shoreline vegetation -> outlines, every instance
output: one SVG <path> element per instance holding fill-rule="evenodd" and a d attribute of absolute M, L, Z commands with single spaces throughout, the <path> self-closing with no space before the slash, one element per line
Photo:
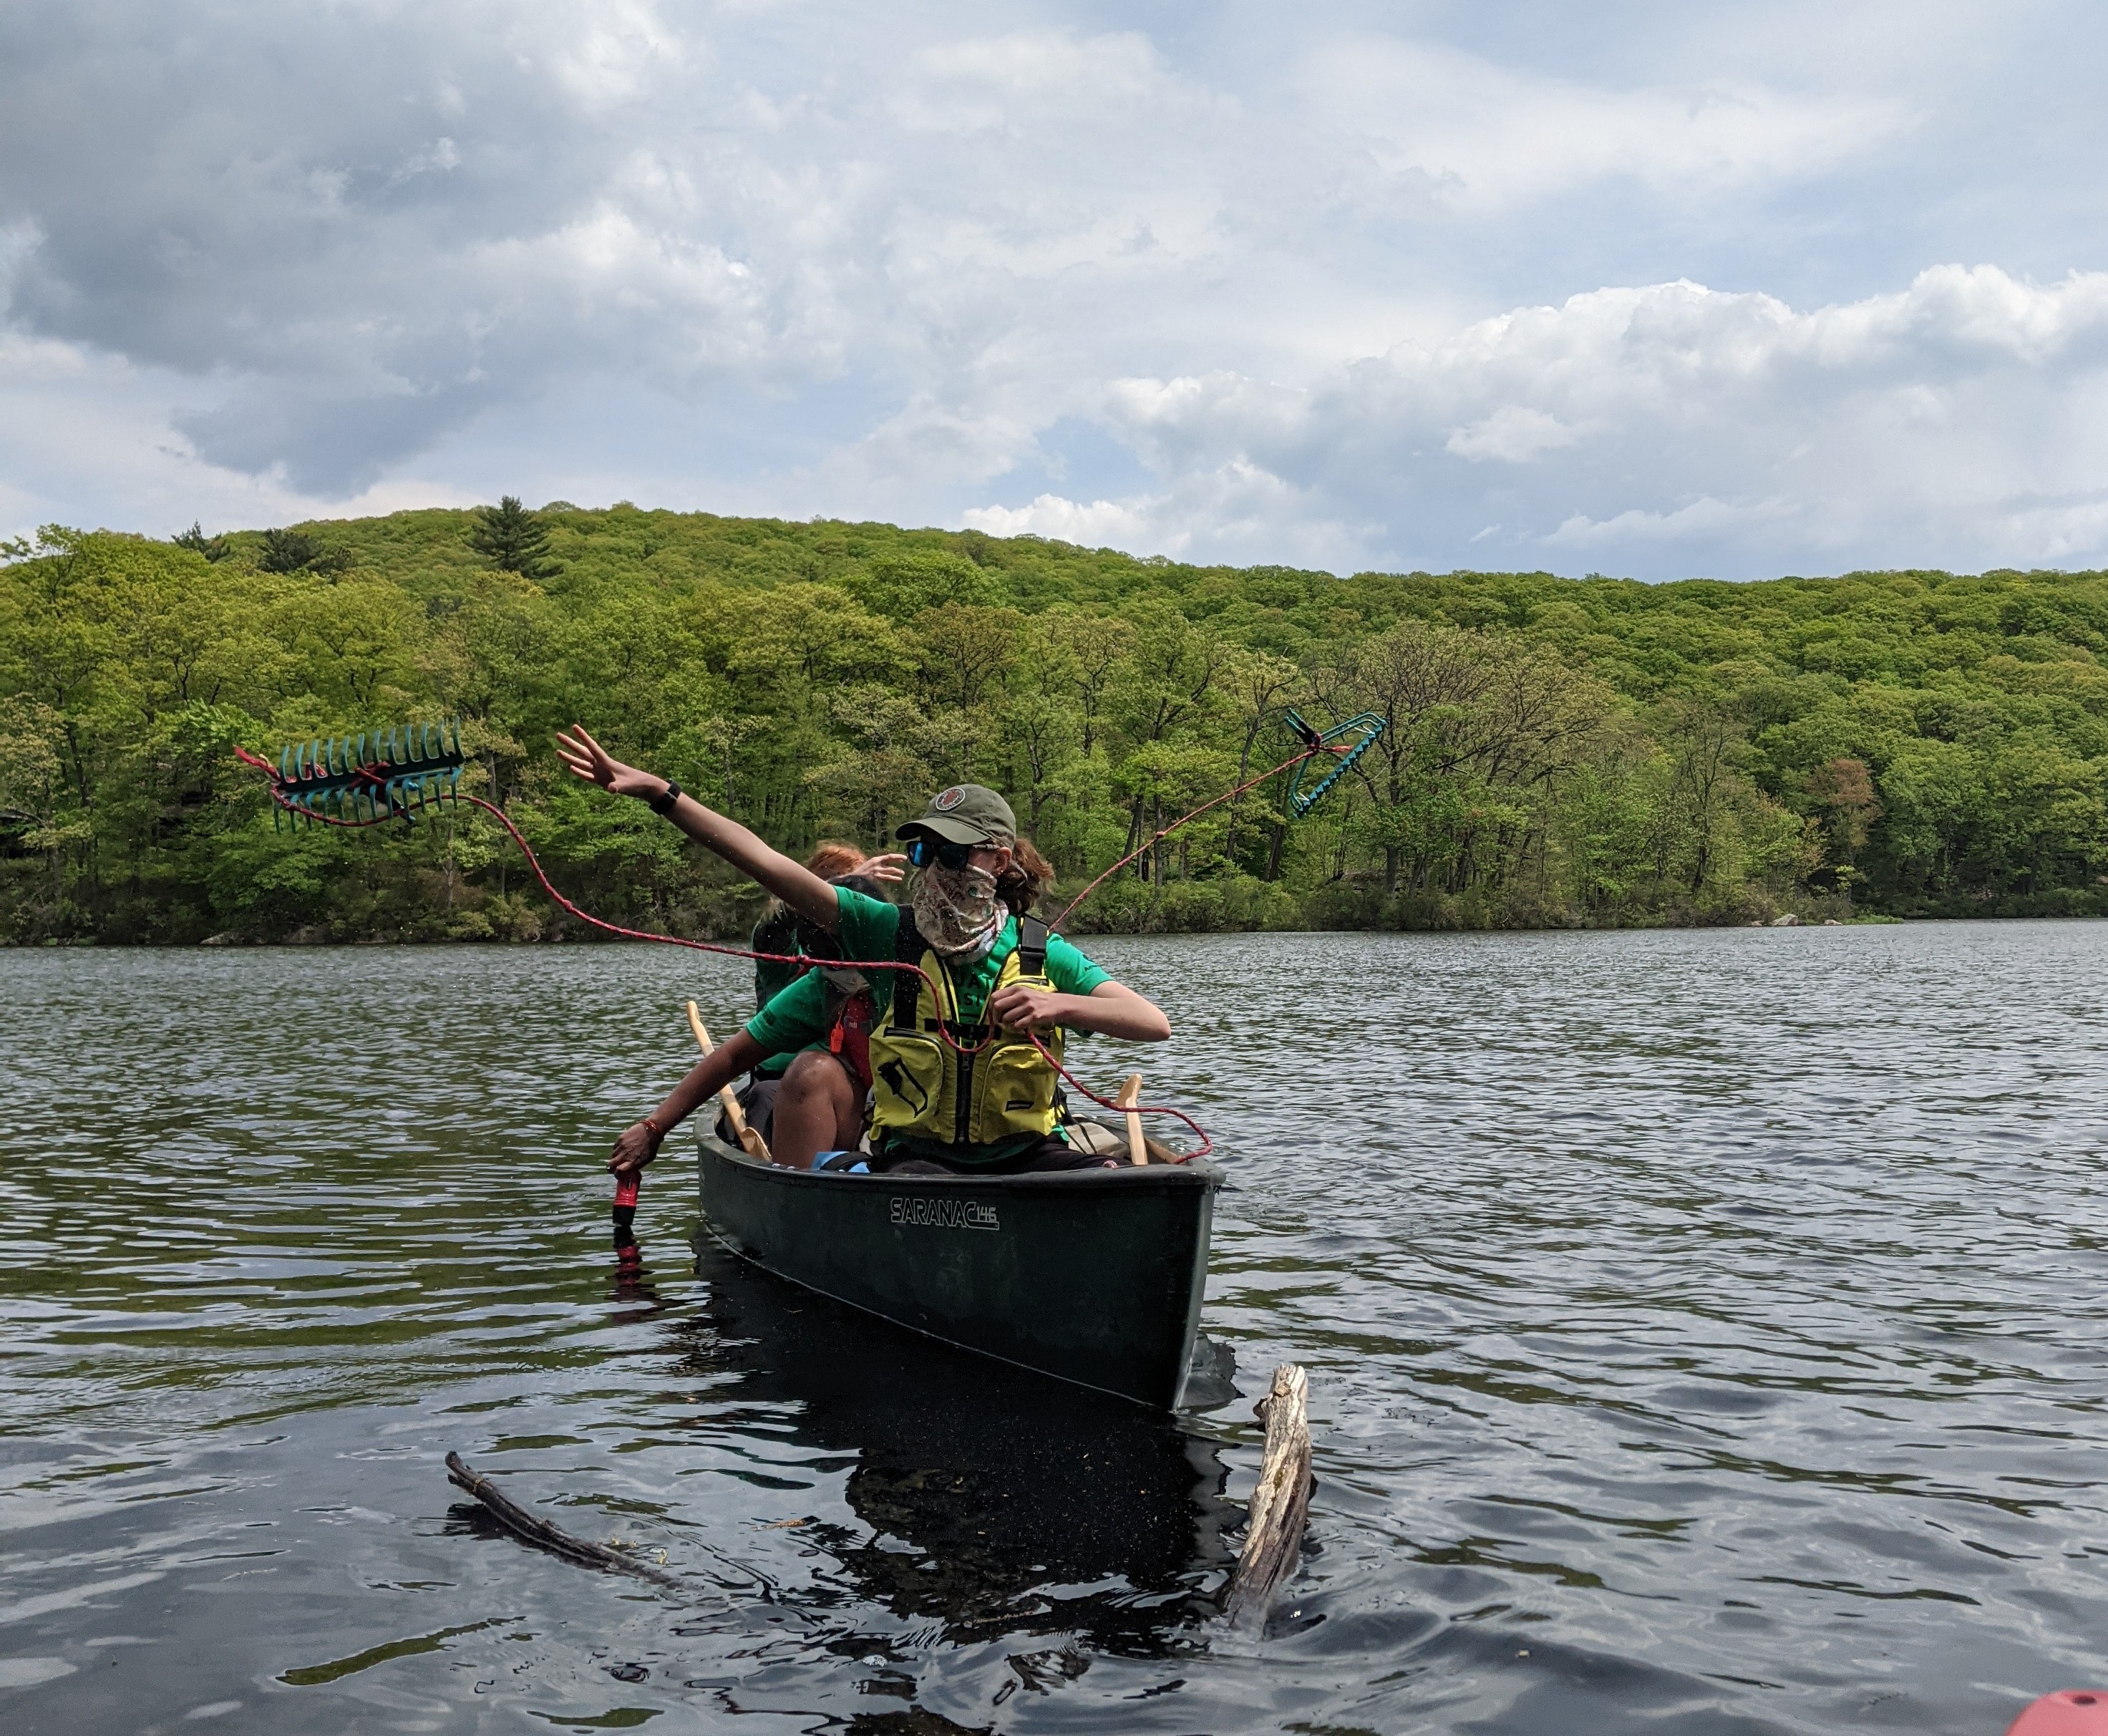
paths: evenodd
<path fill-rule="evenodd" d="M 0 551 L 0 944 L 583 940 L 592 933 L 552 908 L 494 823 L 466 808 L 366 832 L 275 832 L 264 788 L 232 752 L 457 716 L 471 763 L 462 785 L 511 814 L 569 896 L 609 920 L 704 939 L 743 936 L 759 897 L 637 804 L 595 802 L 561 776 L 550 737 L 571 720 L 792 852 L 835 836 L 877 849 L 935 787 L 970 779 L 1002 789 L 1070 891 L 1179 814 L 1294 751 L 1277 719 L 1287 705 L 1320 724 L 1370 710 L 1390 728 L 1308 818 L 1286 823 L 1278 780 L 1164 840 L 1077 913 L 1076 932 L 1544 928 L 2108 913 L 2108 577 L 2098 573 L 1894 571 L 1733 584 L 1473 573 L 1356 574 L 1195 566 L 1023 537 L 551 504 L 494 507 L 173 539 L 53 528 Z"/>

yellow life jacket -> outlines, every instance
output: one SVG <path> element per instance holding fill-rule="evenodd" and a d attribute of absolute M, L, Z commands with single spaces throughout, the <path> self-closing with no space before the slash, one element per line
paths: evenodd
<path fill-rule="evenodd" d="M 901 909 L 895 955 L 901 962 L 917 960 L 935 983 L 938 1004 L 929 1007 L 930 987 L 920 976 L 894 972 L 890 1012 L 872 1034 L 869 1044 L 873 1098 L 872 1133 L 874 1146 L 887 1137 L 903 1136 L 956 1147 L 989 1145 L 1029 1134 L 1047 1137 L 1056 1125 L 1058 1075 L 1022 1030 L 959 1023 L 956 985 L 944 960 L 922 940 L 908 909 Z M 1019 918 L 1017 942 L 1002 967 L 989 996 L 1014 983 L 1051 990 L 1053 985 L 1044 972 L 1048 927 L 1034 917 Z M 1061 1031 L 1057 1028 L 1041 1033 L 1041 1040 L 1057 1062 L 1063 1053 Z M 963 1055 L 939 1034 L 946 1030 L 960 1046 L 979 1052 Z"/>

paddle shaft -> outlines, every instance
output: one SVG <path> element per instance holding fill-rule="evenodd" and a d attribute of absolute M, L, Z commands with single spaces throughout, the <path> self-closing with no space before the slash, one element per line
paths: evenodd
<path fill-rule="evenodd" d="M 719 1098 L 741 1146 L 750 1155 L 763 1161 L 772 1161 L 769 1149 L 759 1134 L 748 1125 L 732 1087 L 729 1083 L 720 1088 Z M 691 999 L 687 1003 L 687 1012 L 692 1032 L 705 1057 L 709 1057 L 714 1047 L 701 1018 L 696 1002 Z"/>
<path fill-rule="evenodd" d="M 1148 1162 L 1148 1154 L 1140 1115 L 1134 1107 L 1140 1102 L 1142 1080 L 1140 1074 L 1131 1074 L 1125 1079 L 1115 1102 L 1124 1112 L 1130 1165 L 1142 1166 Z"/>

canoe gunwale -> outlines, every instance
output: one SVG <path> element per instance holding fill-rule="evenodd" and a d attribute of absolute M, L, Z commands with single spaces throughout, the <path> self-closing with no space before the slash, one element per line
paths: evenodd
<path fill-rule="evenodd" d="M 697 1142 L 714 1158 L 740 1166 L 744 1170 L 795 1185 L 827 1186 L 840 1183 L 858 1184 L 881 1183 L 892 1188 L 930 1186 L 940 1189 L 964 1185 L 983 1187 L 996 1185 L 1014 1191 L 1115 1187 L 1131 1191 L 1155 1187 L 1179 1189 L 1200 1186 L 1219 1191 L 1227 1184 L 1224 1171 L 1204 1158 L 1183 1163 L 1032 1171 L 996 1175 L 911 1173 L 802 1170 L 760 1160 L 711 1133 L 700 1132 Z"/>

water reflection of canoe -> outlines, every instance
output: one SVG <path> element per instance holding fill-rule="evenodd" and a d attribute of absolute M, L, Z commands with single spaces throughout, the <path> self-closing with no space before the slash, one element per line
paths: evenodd
<path fill-rule="evenodd" d="M 1223 1178 L 1205 1162 L 997 1177 L 862 1175 L 801 1171 L 759 1161 L 706 1133 L 701 1141 L 700 1187 L 706 1223 L 723 1242 L 756 1265 L 807 1287 L 948 1343 L 1146 1405 L 1168 1408 L 1178 1403 L 1192 1347 L 1205 1281 L 1214 1196 Z"/>
<path fill-rule="evenodd" d="M 718 1427 L 753 1430 L 782 1476 L 800 1459 L 848 1472 L 841 1495 L 863 1526 L 818 1522 L 798 1533 L 843 1570 L 824 1575 L 823 1617 L 867 1648 L 875 1624 L 863 1603 L 839 1598 L 842 1584 L 909 1623 L 937 1622 L 953 1646 L 1004 1641 L 980 1665 L 1007 1679 L 1018 1635 L 1044 1633 L 1130 1656 L 1162 1655 L 1214 1607 L 1206 1594 L 1235 1562 L 1221 1532 L 1243 1516 L 1221 1498 L 1227 1474 L 1213 1439 L 1171 1416 L 1043 1380 L 895 1330 L 870 1315 L 813 1298 L 706 1242 L 696 1268 L 707 1288 L 700 1312 L 669 1319 L 687 1373 L 739 1374 L 737 1387 L 712 1389 L 726 1408 Z"/>

